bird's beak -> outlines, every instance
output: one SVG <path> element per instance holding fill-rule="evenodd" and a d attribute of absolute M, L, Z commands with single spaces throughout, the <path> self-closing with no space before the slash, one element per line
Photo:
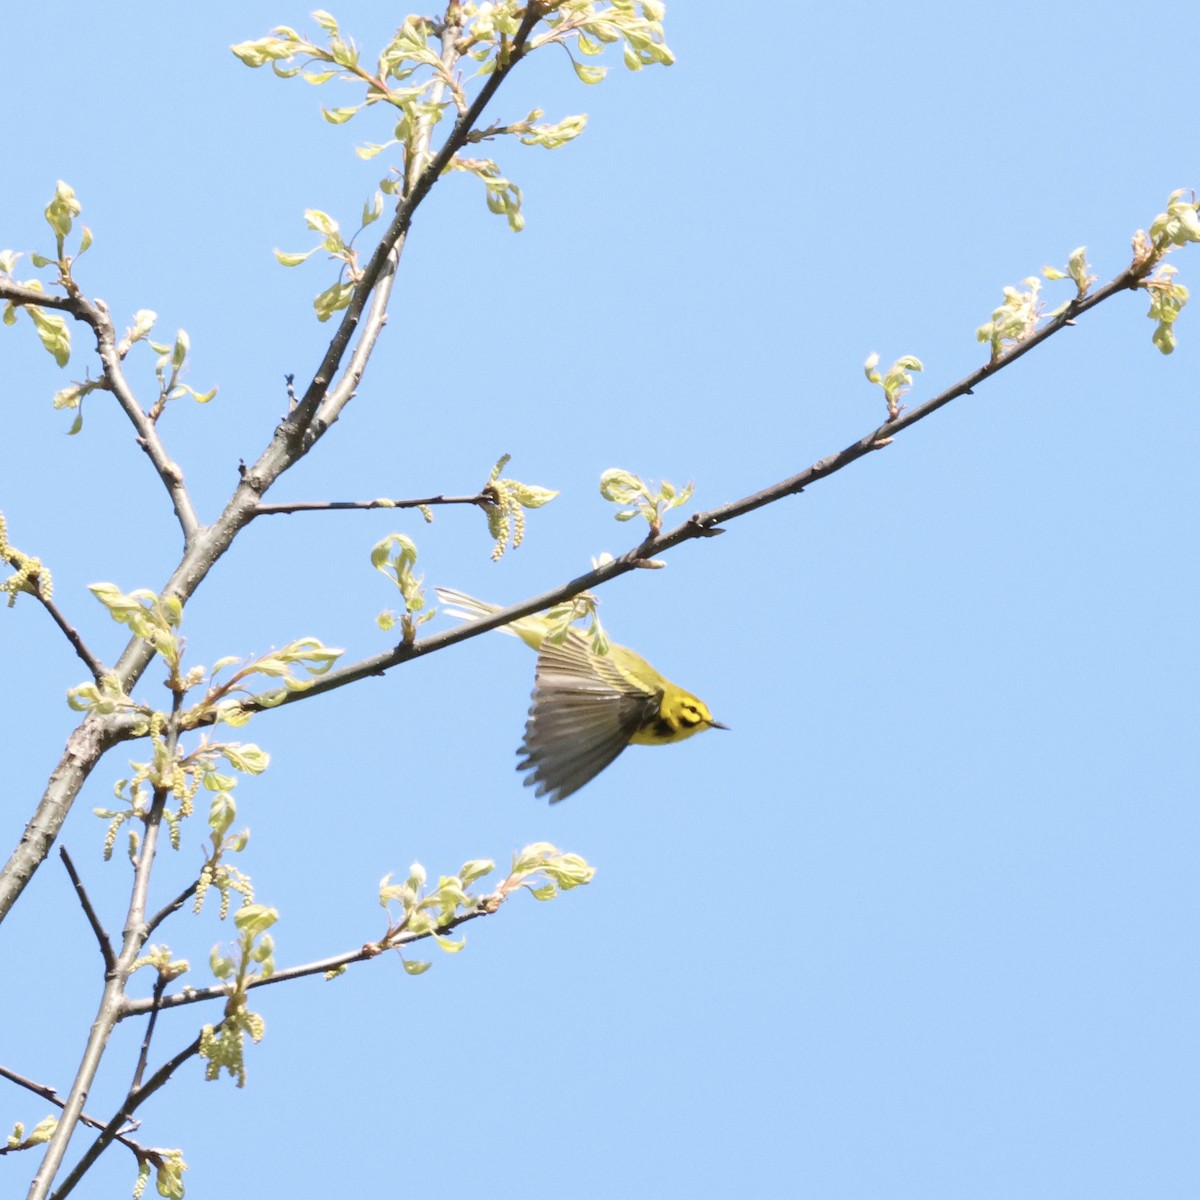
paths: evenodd
<path fill-rule="evenodd" d="M 711 728 L 729 731 L 730 727 L 718 721 L 710 719 L 708 723 Z"/>

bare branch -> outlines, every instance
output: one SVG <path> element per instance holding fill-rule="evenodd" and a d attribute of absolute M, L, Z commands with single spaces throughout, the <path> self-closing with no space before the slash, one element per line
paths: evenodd
<path fill-rule="evenodd" d="M 0 874 L 0 922 L 4 918 L 37 868 L 49 852 L 79 790 L 102 755 L 119 740 L 118 721 L 92 713 L 70 734 L 63 754 L 51 775 L 46 789 L 17 846 Z M 120 722 L 126 738 L 130 731 L 128 722 Z"/>
<path fill-rule="evenodd" d="M 41 594 L 39 589 L 34 595 L 66 637 L 95 680 L 99 682 L 109 669 L 94 655 L 75 627 L 71 625 L 51 598 Z"/>
<path fill-rule="evenodd" d="M 496 504 L 493 496 L 484 492 L 473 496 L 447 496 L 443 494 L 422 498 L 401 500 L 379 499 L 368 501 L 323 501 L 265 504 L 256 505 L 253 516 L 289 514 L 301 512 L 384 509 L 405 509 L 441 505 L 473 505 L 486 509 Z"/>
<path fill-rule="evenodd" d="M 142 1078 L 147 1064 L 150 1046 L 156 1026 L 162 998 L 169 981 L 168 976 L 160 971 L 156 978 L 152 996 L 150 1014 L 129 1091 L 130 1095 L 136 1094 L 141 1085 Z"/>
<path fill-rule="evenodd" d="M 60 847 L 60 857 L 70 878 L 82 907 L 99 945 L 103 957 L 106 974 L 115 970 L 116 960 L 110 938 L 102 926 L 70 856 L 65 847 Z"/>
<path fill-rule="evenodd" d="M 198 889 L 198 882 L 193 882 L 171 901 L 161 909 L 151 918 L 146 922 L 146 936 L 148 940 L 152 933 L 163 921 L 181 908 L 186 901 L 192 897 Z"/>

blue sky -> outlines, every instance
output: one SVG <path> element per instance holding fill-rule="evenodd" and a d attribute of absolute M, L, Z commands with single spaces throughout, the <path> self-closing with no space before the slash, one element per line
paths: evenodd
<path fill-rule="evenodd" d="M 1170 359 L 1153 349 L 1144 296 L 1120 296 L 868 460 L 602 590 L 606 628 L 704 700 L 734 732 L 629 753 L 562 806 L 536 801 L 513 771 L 535 660 L 512 638 L 482 637 L 363 685 L 259 718 L 246 735 L 273 754 L 272 770 L 238 789 L 258 899 L 278 907 L 281 966 L 351 949 L 381 933 L 376 881 L 418 859 L 435 874 L 545 838 L 597 865 L 595 883 L 545 906 L 520 896 L 417 979 L 388 956 L 329 984 L 311 980 L 258 993 L 268 1036 L 249 1056 L 250 1086 L 204 1085 L 194 1062 L 142 1116 L 145 1142 L 186 1149 L 190 1197 L 219 1195 L 252 1176 L 281 1194 L 656 1196 L 1109 1198 L 1197 1196 L 1196 890 L 1196 313 L 1185 310 Z M 367 561 L 371 544 L 396 529 L 417 538 L 425 579 L 508 603 L 548 589 L 636 540 L 596 492 L 606 467 L 695 483 L 698 509 L 747 495 L 860 438 L 885 415 L 860 366 L 869 352 L 921 357 L 915 404 L 984 360 L 973 331 L 1018 281 L 1084 245 L 1102 282 L 1127 265 L 1130 237 L 1196 178 L 1195 53 L 1189 40 L 1139 29 L 1118 4 L 1008 5 L 1004 11 L 869 3 L 769 20 L 734 6 L 674 4 L 666 20 L 677 64 L 584 87 L 556 54 L 525 65 L 496 98 L 495 118 L 590 113 L 586 134 L 560 152 L 502 144 L 490 150 L 525 192 L 526 231 L 513 236 L 466 177 L 445 178 L 417 216 L 384 337 L 357 398 L 329 437 L 270 494 L 273 501 L 472 491 L 504 451 L 514 476 L 563 492 L 531 518 L 527 543 L 495 566 L 477 512 L 328 514 L 257 521 L 187 609 L 188 659 L 201 664 L 313 634 L 359 658 L 387 647 L 372 618 L 394 600 Z M 353 99 L 244 69 L 226 48 L 306 13 L 259 4 L 73 11 L 25 6 L 10 14 L 0 248 L 50 248 L 41 213 L 59 177 L 74 185 L 96 239 L 79 277 L 123 322 L 144 306 L 192 337 L 190 384 L 218 398 L 169 410 L 161 430 L 209 521 L 284 411 L 283 375 L 312 373 L 327 335 L 309 307 L 329 267 L 278 268 L 270 250 L 308 248 L 302 210 L 319 207 L 351 224 L 381 171 L 350 147 L 387 136 L 384 124 L 325 125 L 316 108 Z M 95 580 L 156 588 L 174 566 L 179 540 L 165 498 L 118 411 L 93 395 L 78 438 L 49 403 L 64 377 L 23 326 L 0 331 L 5 438 L 0 494 L 12 541 L 53 568 L 58 601 L 105 658 L 123 639 L 84 588 Z M 0 1062 L 66 1089 L 102 985 L 98 955 L 57 861 L 42 868 L 1 933 Z M 82 671 L 44 615 L 26 602 L 0 615 L 8 853 L 74 722 L 62 699 Z M 137 747 L 104 760 L 63 835 L 113 931 L 120 928 L 128 868 L 100 862 L 102 806 Z M 207 914 L 160 931 L 205 983 L 209 946 L 232 935 Z M 125 1089 L 140 1031 L 122 1028 L 88 1108 L 104 1115 Z M 358 1 L 333 10 L 364 47 L 378 46 L 401 16 Z M 115 1149 L 77 1195 L 123 1195 L 134 1169 Z M 165 898 L 195 871 L 199 825 L 155 881 Z M 193 1007 L 163 1018 L 157 1054 L 187 1044 L 203 1018 Z M 0 1116 L 34 1123 L 45 1104 L 4 1085 Z M 27 1154 L 0 1161 L 13 1194 L 34 1170 Z M 86 369 L 87 341 L 78 330 L 70 378 Z M 1173 259 L 1194 286 L 1195 254 Z"/>

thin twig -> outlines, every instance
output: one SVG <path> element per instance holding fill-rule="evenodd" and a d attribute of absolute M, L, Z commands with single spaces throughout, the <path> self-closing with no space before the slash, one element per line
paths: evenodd
<path fill-rule="evenodd" d="M 84 662 L 93 678 L 99 682 L 109 670 L 88 647 L 76 628 L 70 624 L 51 598 L 42 594 L 40 588 L 32 592 L 71 644 L 79 658 Z"/>
<path fill-rule="evenodd" d="M 198 889 L 198 882 L 194 881 L 190 884 L 178 895 L 146 922 L 146 940 L 163 921 L 181 908 L 184 903 L 194 895 Z"/>
<path fill-rule="evenodd" d="M 258 504 L 254 511 L 254 516 L 289 514 L 301 512 L 403 508 L 414 508 L 439 505 L 475 505 L 486 509 L 496 503 L 488 493 L 480 493 L 473 496 L 448 496 L 441 494 L 423 498 L 398 500 L 382 499 L 367 501 L 320 501 L 270 504 Z"/>
<path fill-rule="evenodd" d="M 79 875 L 65 846 L 60 846 L 60 857 L 69 876 L 82 907 L 98 943 L 103 957 L 106 975 L 112 972 L 116 965 L 116 958 L 109 936 L 101 924 Z"/>
<path fill-rule="evenodd" d="M 180 467 L 170 459 L 159 436 L 155 422 L 141 407 L 124 373 L 121 350 L 108 309 L 102 300 L 88 300 L 74 280 L 69 277 L 61 281 L 68 294 L 64 296 L 54 296 L 5 280 L 0 280 L 0 297 L 19 305 L 47 307 L 66 312 L 92 329 L 103 369 L 103 387 L 113 394 L 135 429 L 137 443 L 146 453 L 168 492 L 186 541 L 191 540 L 200 528 Z"/>
<path fill-rule="evenodd" d="M 151 1009 L 129 1092 L 129 1094 L 135 1094 L 140 1086 L 147 1063 L 151 1043 L 157 1022 L 161 1001 L 169 981 L 168 976 L 161 972 L 156 977 L 151 1000 Z"/>

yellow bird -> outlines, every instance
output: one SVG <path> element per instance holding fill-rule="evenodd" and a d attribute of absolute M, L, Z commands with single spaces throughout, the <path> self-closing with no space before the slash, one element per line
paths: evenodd
<path fill-rule="evenodd" d="M 571 627 L 560 644 L 544 640 L 552 624 L 545 616 L 530 616 L 500 627 L 502 631 L 519 637 L 538 652 L 535 684 L 517 770 L 532 772 L 524 783 L 556 804 L 591 780 L 631 744 L 660 745 L 681 741 L 707 728 L 728 729 L 714 718 L 703 701 L 663 677 L 639 655 L 625 647 L 611 644 L 607 654 L 598 654 L 580 631 Z M 497 612 L 499 608 L 451 589 L 435 589 L 448 614 L 470 621 Z"/>

